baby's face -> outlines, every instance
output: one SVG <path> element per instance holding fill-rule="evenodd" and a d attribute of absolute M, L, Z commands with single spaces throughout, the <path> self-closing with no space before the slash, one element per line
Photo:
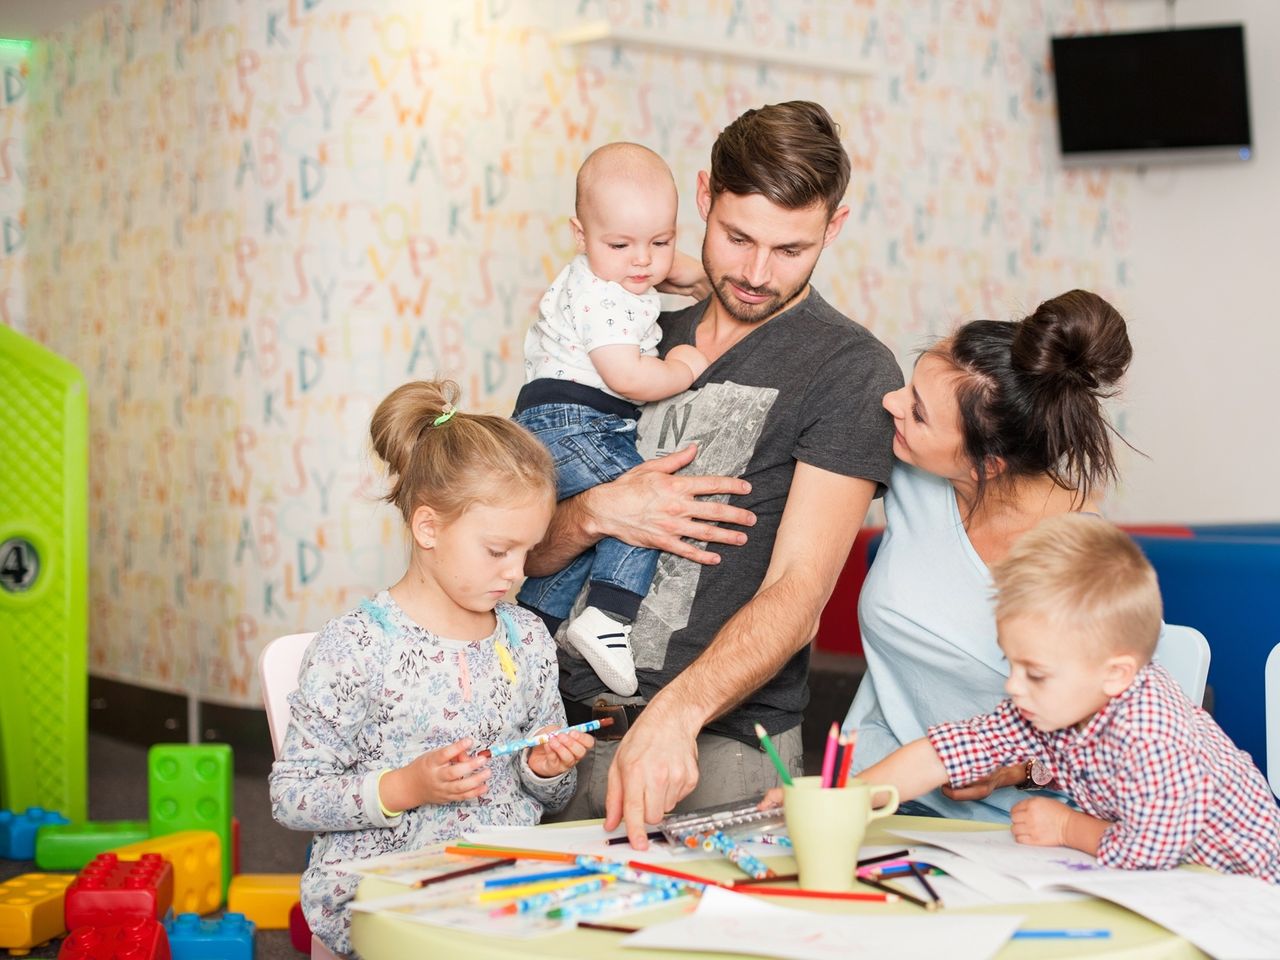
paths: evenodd
<path fill-rule="evenodd" d="M 603 280 L 617 282 L 632 294 L 642 294 L 665 279 L 671 269 L 675 247 L 676 198 L 674 187 L 646 188 L 639 183 L 617 180 L 597 183 L 587 206 L 573 222 L 579 251 L 585 254 L 593 274 Z"/>
<path fill-rule="evenodd" d="M 1097 640 L 1075 634 L 1046 618 L 1037 616 L 1020 616 L 1001 620 L 998 624 L 998 641 L 1010 665 L 1010 674 L 1004 689 L 1025 719 L 1039 730 L 1050 731 L 1083 724 L 1101 710 L 1114 694 L 1112 662 L 1117 659 L 1097 650 Z"/>

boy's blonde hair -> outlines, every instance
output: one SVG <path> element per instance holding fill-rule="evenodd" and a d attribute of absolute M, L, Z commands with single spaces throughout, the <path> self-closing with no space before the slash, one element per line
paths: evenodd
<path fill-rule="evenodd" d="M 1102 651 L 1134 653 L 1145 662 L 1154 652 L 1162 621 L 1162 604 L 1155 570 L 1131 538 L 1113 525 L 1095 516 L 1069 513 L 1043 521 L 1017 541 L 1006 557 L 993 568 L 996 621 L 1027 615 L 1040 616 L 1073 629 L 1094 640 Z"/>
<path fill-rule="evenodd" d="M 455 409 L 460 390 L 453 381 L 416 381 L 397 387 L 380 403 L 373 416 L 370 430 L 373 450 L 388 466 L 392 487 L 383 499 L 395 505 L 408 523 L 418 506 L 429 506 L 446 521 L 453 520 L 475 503 L 523 502 L 532 497 L 545 497 L 554 503 L 556 487 L 554 464 L 545 447 L 524 428 L 504 417 L 457 412 L 444 416 Z"/>

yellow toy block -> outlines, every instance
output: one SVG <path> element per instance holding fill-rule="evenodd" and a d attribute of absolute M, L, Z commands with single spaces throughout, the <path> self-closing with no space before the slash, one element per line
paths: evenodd
<path fill-rule="evenodd" d="M 241 913 L 256 924 L 258 929 L 289 929 L 289 915 L 292 906 L 300 901 L 300 874 L 238 874 L 232 878 L 229 889 L 227 907 L 228 912 Z"/>
<path fill-rule="evenodd" d="M 75 879 L 75 874 L 54 874 L 32 873 L 12 878 L 0 884 L 0 948 L 7 948 L 11 955 L 22 956 L 35 947 L 65 933 L 64 916 L 64 899 L 66 887 Z"/>
<path fill-rule="evenodd" d="M 174 875 L 173 911 L 177 914 L 188 913 L 205 914 L 217 910 L 221 903 L 222 877 L 221 868 L 222 846 L 219 836 L 212 831 L 190 830 L 161 836 L 118 847 L 113 850 L 121 860 L 138 859 L 145 853 L 159 853 L 172 864 Z"/>

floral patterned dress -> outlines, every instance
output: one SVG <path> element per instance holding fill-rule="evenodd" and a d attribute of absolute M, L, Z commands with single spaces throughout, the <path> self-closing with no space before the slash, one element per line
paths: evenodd
<path fill-rule="evenodd" d="M 335 868 L 337 863 L 425 846 L 456 837 L 480 825 L 533 825 L 545 810 L 561 809 L 574 793 L 576 771 L 541 779 L 527 765 L 527 751 L 493 759 L 486 794 L 460 803 L 421 806 L 388 818 L 381 813 L 376 785 L 381 772 L 405 765 L 421 754 L 468 736 L 480 747 L 525 737 L 543 726 L 565 724 L 564 708 L 558 692 L 555 647 L 538 616 L 507 603 L 498 604 L 495 634 L 469 643 L 438 637 L 411 620 L 385 590 L 357 609 L 326 624 L 306 650 L 298 690 L 290 695 L 291 723 L 269 781 L 273 816 L 286 827 L 317 832 L 302 882 L 302 907 L 310 928 L 336 952 L 350 952 L 348 901 L 354 896 L 359 876 Z"/>

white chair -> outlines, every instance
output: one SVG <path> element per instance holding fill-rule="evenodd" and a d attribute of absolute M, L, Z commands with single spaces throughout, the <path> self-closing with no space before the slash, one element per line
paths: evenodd
<path fill-rule="evenodd" d="M 1280 799 L 1280 643 L 1271 650 L 1266 662 L 1264 678 L 1266 731 L 1266 757 L 1268 778 L 1273 793 Z"/>
<path fill-rule="evenodd" d="M 297 688 L 299 672 L 305 651 L 315 634 L 310 632 L 283 636 L 269 642 L 260 655 L 258 665 L 260 683 L 275 755 L 279 755 L 290 720 L 289 694 Z M 312 936 L 310 957 L 314 960 L 346 960 L 342 956 L 335 954 L 317 936 Z"/>
<path fill-rule="evenodd" d="M 1194 627 L 1165 624 L 1154 657 L 1177 681 L 1190 701 L 1202 706 L 1210 663 L 1210 647 L 1204 635 Z"/>

